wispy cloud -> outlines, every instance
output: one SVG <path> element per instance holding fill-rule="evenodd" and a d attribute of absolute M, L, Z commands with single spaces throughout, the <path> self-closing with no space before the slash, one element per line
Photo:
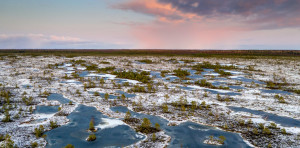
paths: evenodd
<path fill-rule="evenodd" d="M 300 45 L 299 35 L 300 21 L 300 0 L 227 0 L 225 1 L 215 0 L 138 0 L 127 0 L 113 5 L 113 8 L 148 15 L 153 17 L 154 21 L 131 25 L 131 33 L 138 41 L 137 46 L 143 48 L 202 48 L 235 49 L 243 47 L 249 47 L 243 45 L 258 45 L 253 47 L 259 47 L 264 48 L 269 47 L 273 49 L 280 48 L 284 46 L 299 49 Z M 280 42 L 283 35 L 288 39 L 283 42 Z M 251 42 L 242 42 L 246 39 L 251 39 Z M 122 23 L 127 25 L 127 22 Z"/>
<path fill-rule="evenodd" d="M 58 49 L 69 48 L 73 49 L 98 48 L 119 48 L 123 45 L 105 43 L 90 41 L 74 37 L 64 36 L 49 35 L 39 34 L 0 34 L 0 49 L 32 49 L 45 48 Z"/>
<path fill-rule="evenodd" d="M 157 17 L 161 21 L 171 21 L 182 22 L 186 20 L 198 22 L 210 21 L 225 22 L 223 21 L 240 23 L 240 25 L 244 25 L 249 28 L 258 29 L 274 29 L 279 28 L 300 27 L 300 0 L 231 0 L 222 1 L 216 0 L 152 0 L 146 1 L 134 0 L 130 0 L 114 6 L 114 8 L 125 10 L 131 10 L 140 13 L 151 15 Z"/>
<path fill-rule="evenodd" d="M 149 0 L 145 1 L 137 0 L 131 0 L 124 3 L 121 3 L 113 5 L 112 7 L 116 9 L 126 10 L 130 10 L 136 12 L 157 17 L 160 21 L 164 21 L 181 22 L 186 19 L 190 19 L 194 17 L 196 17 L 196 15 L 192 13 L 182 12 L 178 10 L 169 3 L 161 3 L 156 0 Z"/>

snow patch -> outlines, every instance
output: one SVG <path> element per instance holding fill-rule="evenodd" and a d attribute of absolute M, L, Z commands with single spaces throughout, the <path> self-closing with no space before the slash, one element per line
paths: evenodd
<path fill-rule="evenodd" d="M 122 121 L 118 119 L 103 118 L 102 119 L 102 123 L 98 124 L 100 125 L 94 126 L 101 129 L 103 129 L 101 130 L 108 128 L 113 128 L 120 125 L 124 125 L 126 124 Z"/>

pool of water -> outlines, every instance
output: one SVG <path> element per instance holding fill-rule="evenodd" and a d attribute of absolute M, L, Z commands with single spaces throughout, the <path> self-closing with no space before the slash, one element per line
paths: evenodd
<path fill-rule="evenodd" d="M 115 82 L 121 84 L 125 83 L 123 82 L 127 82 L 127 80 L 123 79 L 122 79 L 117 78 L 116 80 L 115 78 Z"/>
<path fill-rule="evenodd" d="M 119 96 L 109 94 L 109 98 L 107 99 L 117 99 L 118 97 Z M 99 92 L 100 97 L 104 99 L 105 97 L 105 93 L 101 93 Z M 89 91 L 89 94 L 93 94 L 96 92 Z M 121 97 L 121 96 L 120 95 L 120 97 Z"/>
<path fill-rule="evenodd" d="M 119 96 L 109 94 L 109 99 L 117 99 L 118 97 Z M 105 93 L 100 93 L 100 96 L 103 98 L 105 98 Z"/>
<path fill-rule="evenodd" d="M 189 78 L 196 81 L 196 80 L 203 79 L 203 76 L 195 73 L 198 71 L 194 70 L 187 70 L 189 71 L 191 75 L 190 76 L 186 76 Z"/>
<path fill-rule="evenodd" d="M 272 89 L 268 90 L 270 89 L 261 89 L 259 90 L 263 93 L 273 93 L 280 94 L 291 95 L 292 93 L 285 91 Z"/>
<path fill-rule="evenodd" d="M 79 76 L 82 77 L 86 77 L 89 73 L 89 71 L 83 71 L 79 73 Z"/>
<path fill-rule="evenodd" d="M 36 106 L 36 108 L 33 113 L 36 114 L 50 114 L 58 112 L 58 107 L 60 106 Z"/>
<path fill-rule="evenodd" d="M 226 86 L 227 83 L 225 82 L 215 81 L 211 83 L 215 86 Z"/>
<path fill-rule="evenodd" d="M 24 84 L 26 85 L 21 85 L 22 88 L 32 88 L 33 86 L 29 84 Z"/>
<path fill-rule="evenodd" d="M 204 71 L 209 72 L 213 72 L 215 70 L 213 69 L 209 69 L 203 68 Z"/>
<path fill-rule="evenodd" d="M 259 115 L 266 119 L 266 120 L 276 122 L 274 123 L 281 124 L 282 126 L 295 127 L 300 127 L 300 120 L 298 120 L 291 118 L 282 116 L 274 115 L 276 114 L 267 113 L 263 111 L 254 110 L 240 107 L 237 107 L 229 106 L 230 109 L 236 112 L 246 112 L 251 113 L 257 115 Z"/>
<path fill-rule="evenodd" d="M 189 90 L 193 90 L 195 89 L 187 86 L 180 86 L 180 88 L 186 90 L 191 91 Z"/>
<path fill-rule="evenodd" d="M 120 90 L 116 90 L 115 92 L 121 94 L 121 95 L 124 94 L 126 98 L 132 98 L 136 96 L 136 94 L 130 94 Z"/>
<path fill-rule="evenodd" d="M 231 89 L 246 89 L 246 88 L 241 86 L 235 85 L 229 85 L 231 86 L 227 86 Z"/>
<path fill-rule="evenodd" d="M 161 79 L 162 77 L 160 72 L 152 71 L 150 71 L 150 74 L 152 77 L 159 78 Z"/>
<path fill-rule="evenodd" d="M 54 100 L 58 101 L 62 104 L 66 104 L 70 102 L 70 100 L 66 98 L 63 97 L 63 95 L 55 93 L 50 94 L 47 98 L 49 100 Z"/>
<path fill-rule="evenodd" d="M 172 82 L 176 80 L 180 80 L 179 79 L 177 76 L 171 75 L 166 74 L 166 77 L 162 78 L 164 81 L 168 82 Z"/>
<path fill-rule="evenodd" d="M 48 148 L 59 148 L 64 147 L 68 144 L 72 144 L 77 148 L 83 147 L 81 148 L 89 147 L 93 148 L 106 147 L 121 147 L 130 145 L 135 143 L 145 138 L 141 135 L 137 135 L 137 133 L 127 125 L 119 125 L 115 127 L 111 128 L 98 129 L 98 131 L 93 133 L 96 135 L 96 140 L 91 142 L 84 140 L 88 137 L 89 133 L 87 130 L 89 127 L 89 122 L 93 118 L 95 126 L 100 124 L 104 124 L 103 119 L 108 117 L 104 115 L 93 107 L 89 107 L 84 105 L 79 105 L 74 112 L 73 112 L 67 117 L 70 121 L 70 123 L 49 131 L 44 134 L 47 134 L 46 139 L 48 143 L 46 146 Z"/>
<path fill-rule="evenodd" d="M 265 84 L 265 82 L 260 81 L 253 79 L 246 78 L 242 76 L 234 77 L 236 76 L 230 78 L 234 80 L 239 80 L 239 81 L 252 83 L 253 82 L 257 84 Z"/>
<path fill-rule="evenodd" d="M 170 148 L 177 147 L 199 148 L 200 147 L 210 148 L 211 147 L 232 147 L 247 148 L 251 146 L 247 145 L 239 135 L 239 134 L 222 131 L 211 127 L 198 124 L 191 122 L 186 122 L 181 124 L 177 126 L 167 126 L 168 122 L 168 121 L 160 117 L 156 116 L 149 115 L 137 113 L 132 111 L 130 111 L 133 117 L 140 118 L 140 119 L 144 118 L 148 118 L 151 122 L 153 126 L 156 123 L 160 124 L 161 129 L 165 131 L 166 133 L 172 137 L 172 139 L 169 146 Z M 202 142 L 212 135 L 218 137 L 222 135 L 226 137 L 226 140 L 224 145 L 220 146 L 208 145 Z M 117 106 L 119 107 L 112 107 L 111 110 L 125 113 L 129 110 L 127 108 L 122 106 Z"/>

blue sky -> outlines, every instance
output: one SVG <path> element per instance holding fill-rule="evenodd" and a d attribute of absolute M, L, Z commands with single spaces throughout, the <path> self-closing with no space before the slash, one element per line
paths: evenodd
<path fill-rule="evenodd" d="M 111 49 L 116 48 L 127 49 L 136 48 L 197 49 L 300 49 L 300 0 L 255 0 L 249 1 L 243 0 L 239 1 L 235 0 L 230 0 L 222 2 L 215 0 L 110 0 L 7 0 L 2 0 L 0 3 L 0 48 L 71 48 L 88 48 Z"/>

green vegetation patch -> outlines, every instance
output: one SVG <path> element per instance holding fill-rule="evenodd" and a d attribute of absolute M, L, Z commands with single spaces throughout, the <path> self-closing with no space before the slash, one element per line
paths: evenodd
<path fill-rule="evenodd" d="M 151 79 L 149 75 L 150 75 L 150 72 L 142 71 L 143 72 L 139 72 L 127 71 L 129 72 L 124 71 L 122 72 L 114 71 L 112 74 L 116 75 L 118 78 L 122 78 L 135 80 L 139 81 L 143 83 L 150 83 L 151 81 Z"/>
<path fill-rule="evenodd" d="M 179 69 L 172 71 L 176 74 L 174 75 L 181 78 L 183 78 L 190 75 L 190 72 L 186 71 L 188 70 L 183 70 L 179 68 Z"/>
<path fill-rule="evenodd" d="M 148 59 L 143 59 L 145 60 L 138 60 L 139 62 L 147 64 L 150 64 L 155 63 L 153 61 Z"/>
<path fill-rule="evenodd" d="M 217 62 L 216 64 L 212 64 L 209 62 L 205 61 L 202 63 L 200 63 L 191 67 L 193 68 L 191 69 L 199 71 L 203 71 L 204 67 L 206 69 L 224 69 L 228 70 L 233 69 L 237 69 L 237 67 L 233 65 L 221 65 Z"/>
<path fill-rule="evenodd" d="M 206 79 L 202 79 L 200 82 L 199 80 L 195 82 L 195 84 L 201 86 L 201 87 L 205 87 L 213 89 L 223 89 L 228 90 L 229 88 L 230 87 L 218 86 L 218 87 L 213 85 L 212 83 L 206 81 Z"/>

